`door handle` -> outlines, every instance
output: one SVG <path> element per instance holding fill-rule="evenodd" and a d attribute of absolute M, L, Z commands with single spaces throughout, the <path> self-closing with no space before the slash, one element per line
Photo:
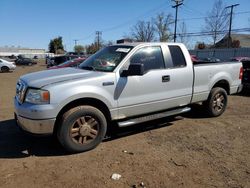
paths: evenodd
<path fill-rule="evenodd" d="M 165 75 L 163 76 L 162 77 L 162 82 L 169 82 L 170 80 L 170 76 L 169 75 Z"/>

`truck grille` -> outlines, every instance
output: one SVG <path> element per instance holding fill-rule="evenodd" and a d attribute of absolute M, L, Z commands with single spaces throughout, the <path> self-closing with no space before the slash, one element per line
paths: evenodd
<path fill-rule="evenodd" d="M 25 83 L 20 80 L 17 82 L 16 89 L 16 97 L 19 103 L 23 103 L 25 94 L 27 87 Z"/>

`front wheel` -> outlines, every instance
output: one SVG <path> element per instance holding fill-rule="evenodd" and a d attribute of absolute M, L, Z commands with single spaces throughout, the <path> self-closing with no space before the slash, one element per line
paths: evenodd
<path fill-rule="evenodd" d="M 1 71 L 4 72 L 8 72 L 9 70 L 9 68 L 5 66 L 3 66 L 2 68 L 1 66 Z"/>
<path fill-rule="evenodd" d="M 219 115 L 223 114 L 227 106 L 227 93 L 223 88 L 215 87 L 217 88 L 213 88 L 210 93 L 208 99 L 204 104 L 206 108 L 209 115 L 209 116 L 214 117 L 221 116 Z"/>
<path fill-rule="evenodd" d="M 57 134 L 59 141 L 67 151 L 72 152 L 81 152 L 90 150 L 94 148 L 99 144 L 100 144 L 104 137 L 106 133 L 107 127 L 107 122 L 105 117 L 103 113 L 95 107 L 85 105 L 87 106 L 79 106 L 69 110 L 64 114 L 62 119 L 62 123 L 59 128 Z"/>

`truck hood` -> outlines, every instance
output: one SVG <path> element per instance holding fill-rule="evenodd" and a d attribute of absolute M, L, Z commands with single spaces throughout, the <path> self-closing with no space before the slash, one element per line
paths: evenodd
<path fill-rule="evenodd" d="M 99 74 L 99 76 L 103 74 L 102 72 L 98 72 L 85 70 L 73 68 L 65 68 L 61 69 L 56 69 L 41 71 L 24 75 L 20 78 L 22 80 L 30 87 L 40 88 L 50 84 L 52 84 L 65 81 L 77 79 L 97 77 Z"/>

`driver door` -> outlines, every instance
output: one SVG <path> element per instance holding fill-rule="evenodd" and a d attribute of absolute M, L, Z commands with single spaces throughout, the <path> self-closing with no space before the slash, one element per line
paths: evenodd
<path fill-rule="evenodd" d="M 141 48 L 134 53 L 127 64 L 127 65 L 137 63 L 144 64 L 144 75 L 140 76 L 134 76 L 120 77 L 118 80 L 116 89 L 115 94 L 115 98 L 118 102 L 119 117 L 122 118 L 153 112 L 166 108 L 166 106 L 162 103 L 166 97 L 166 82 L 168 82 L 167 73 L 161 48 L 161 46 L 150 46 Z"/>

